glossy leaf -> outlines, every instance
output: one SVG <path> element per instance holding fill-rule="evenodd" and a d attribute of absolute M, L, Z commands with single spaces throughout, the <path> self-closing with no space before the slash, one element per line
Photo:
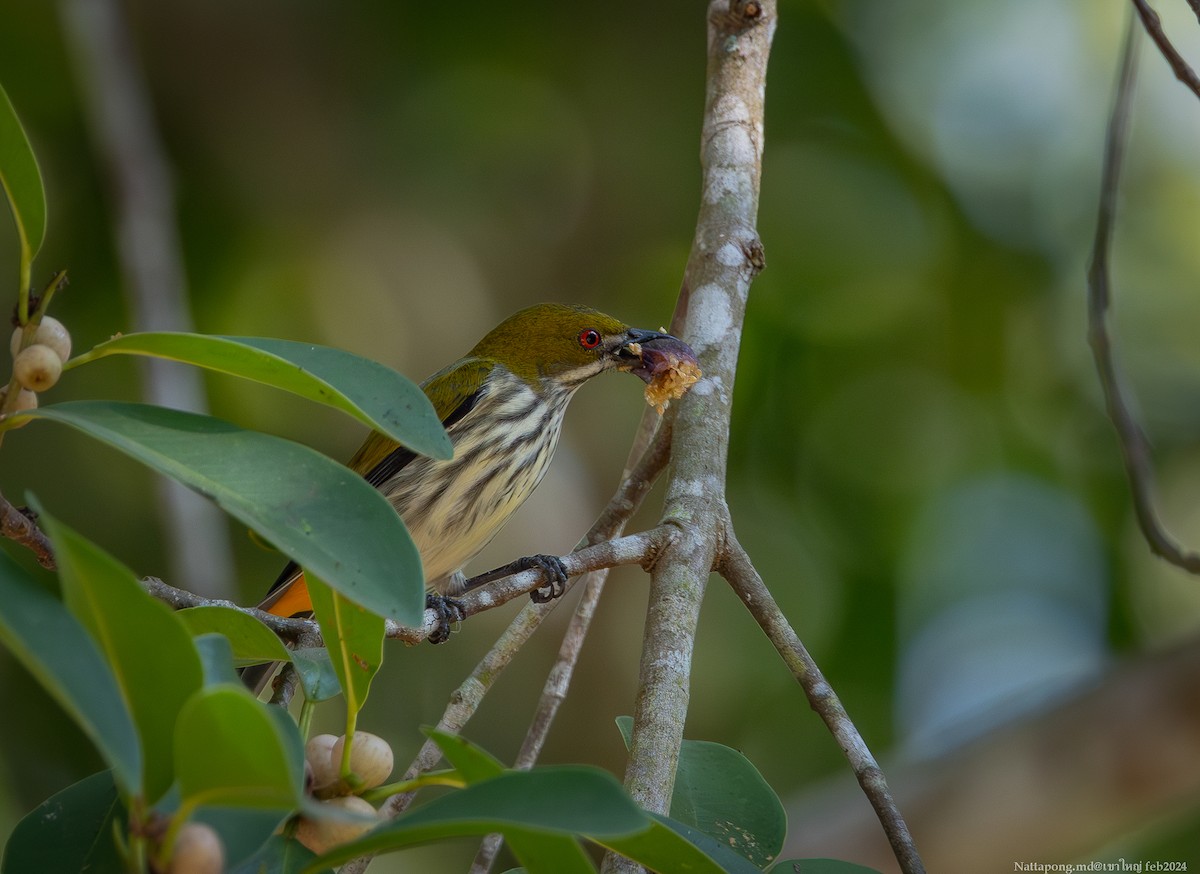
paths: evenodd
<path fill-rule="evenodd" d="M 318 859 L 319 864 L 336 865 L 367 852 L 382 852 L 449 837 L 514 831 L 534 839 L 539 834 L 621 836 L 650 827 L 645 814 L 635 806 L 612 775 L 597 769 L 577 766 L 547 766 L 528 771 L 508 772 L 438 798 L 371 831 L 362 838 L 334 850 Z"/>
<path fill-rule="evenodd" d="M 503 836 L 513 854 L 531 871 L 567 872 L 572 871 L 593 872 L 589 857 L 577 841 L 572 836 L 529 832 L 511 827 Z M 449 763 L 469 785 L 501 775 L 505 770 L 502 763 L 485 750 L 460 736 L 429 727 L 425 732 L 438 746 Z"/>
<path fill-rule="evenodd" d="M 23 818 L 9 835 L 0 867 L 1 874 L 27 874 L 31 872 L 103 872 L 124 870 L 114 839 L 114 822 L 124 831 L 125 812 L 120 802 L 111 771 L 104 771 L 86 778 L 53 795 Z"/>
<path fill-rule="evenodd" d="M 415 383 L 384 365 L 335 348 L 272 338 L 236 337 L 167 332 L 148 332 L 122 335 L 100 344 L 71 362 L 72 367 L 99 358 L 119 354 L 150 356 L 178 361 L 262 383 L 341 410 L 374 430 L 380 431 L 418 453 L 444 459 L 452 456 L 452 446 L 429 399 Z"/>
<path fill-rule="evenodd" d="M 215 418 L 148 405 L 78 400 L 6 417 L 0 429 L 35 417 L 64 423 L 108 444 L 156 470 L 204 494 L 351 599 L 370 610 L 411 626 L 423 620 L 425 593 L 420 558 L 398 515 L 384 497 L 349 469 L 304 446 L 272 436 L 246 430 Z"/>
<path fill-rule="evenodd" d="M 61 602 L 38 586 L 6 553 L 0 552 L 0 639 L 91 739 L 113 771 L 116 782 L 127 796 L 137 793 L 142 785 L 143 761 L 137 731 L 113 674 L 91 636 Z"/>
<path fill-rule="evenodd" d="M 221 634 L 229 640 L 235 664 L 239 667 L 258 663 L 290 660 L 290 653 L 274 632 L 252 616 L 234 608 L 217 605 L 206 605 L 181 610 L 176 613 L 194 636 L 212 633 Z"/>
<path fill-rule="evenodd" d="M 315 616 L 320 626 L 323 640 L 344 695 L 348 713 L 352 718 L 360 711 L 367 697 L 371 682 L 382 662 L 385 625 L 383 617 L 368 611 L 333 590 L 311 571 L 306 571 L 305 577 Z"/>
<path fill-rule="evenodd" d="M 425 728 L 424 733 L 435 742 L 445 758 L 467 783 L 474 783 L 501 775 L 505 770 L 504 765 L 497 759 L 485 750 L 461 736 L 433 728 Z"/>
<path fill-rule="evenodd" d="M 190 820 L 208 824 L 217 831 L 224 846 L 226 869 L 236 870 L 258 855 L 287 818 L 287 814 L 278 811 L 223 807 L 204 807 L 195 813 Z"/>
<path fill-rule="evenodd" d="M 734 850 L 761 868 L 777 858 L 786 836 L 786 814 L 778 797 L 754 766 L 738 751 L 717 743 L 687 740 L 681 749 L 670 813 L 672 819 L 694 826 L 721 844 Z"/>
<path fill-rule="evenodd" d="M 595 874 L 596 870 L 580 841 L 568 835 L 551 834 L 539 831 L 509 827 L 504 834 L 504 839 L 509 849 L 529 874 Z"/>
<path fill-rule="evenodd" d="M 597 843 L 636 861 L 653 870 L 665 872 L 687 872 L 691 874 L 759 874 L 761 869 L 739 854 L 715 841 L 703 832 L 664 817 L 649 814 L 653 823 L 650 829 L 630 835 L 596 839 Z"/>
<path fill-rule="evenodd" d="M 299 744 L 286 734 L 269 706 L 256 701 L 244 687 L 218 686 L 203 688 L 189 699 L 179 717 L 176 736 L 176 768 L 184 803 L 284 810 L 291 810 L 303 801 L 303 767 L 298 765 L 295 753 L 286 746 Z"/>
<path fill-rule="evenodd" d="M 297 648 L 292 653 L 292 659 L 298 673 L 306 699 L 315 703 L 333 698 L 341 694 L 341 688 L 328 651 L 323 647 Z"/>
<path fill-rule="evenodd" d="M 240 682 L 234 664 L 232 649 L 227 638 L 217 633 L 201 634 L 194 639 L 194 645 L 199 655 L 203 670 L 203 681 L 205 686 L 213 686 L 223 684 L 236 684 Z"/>
<path fill-rule="evenodd" d="M 0 183 L 7 197 L 17 228 L 20 245 L 27 252 L 26 261 L 31 260 L 39 251 L 45 235 L 47 210 L 43 184 L 36 158 L 17 114 L 4 89 L 0 86 Z"/>
<path fill-rule="evenodd" d="M 131 570 L 90 541 L 40 508 L 40 519 L 53 543 L 65 604 L 94 638 L 114 674 L 138 731 L 145 765 L 142 791 L 145 799 L 153 803 L 174 783 L 173 743 L 176 716 L 186 700 L 203 683 L 203 668 L 188 631 L 169 607 L 147 594 Z"/>
<path fill-rule="evenodd" d="M 738 751 L 723 745 L 705 741 L 683 740 L 672 797 L 670 817 L 680 823 L 697 828 L 720 844 L 736 851 L 759 867 L 764 867 L 779 855 L 786 835 L 786 814 L 778 797 L 751 762 Z M 633 721 L 627 716 L 616 720 L 628 747 Z"/>
<path fill-rule="evenodd" d="M 317 856 L 294 840 L 278 835 L 272 837 L 252 856 L 230 870 L 230 874 L 297 874 L 305 870 L 312 870 L 317 874 L 332 874 L 332 868 L 322 867 L 315 869 L 306 868 Z"/>
<path fill-rule="evenodd" d="M 780 861 L 769 870 L 783 874 L 827 874 L 881 874 L 876 869 L 845 861 L 825 858 L 811 858 Z"/>

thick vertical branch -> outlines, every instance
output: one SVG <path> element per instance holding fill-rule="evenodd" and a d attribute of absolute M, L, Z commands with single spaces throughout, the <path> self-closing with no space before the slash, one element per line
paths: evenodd
<path fill-rule="evenodd" d="M 684 278 L 684 337 L 696 351 L 706 376 L 678 406 L 672 446 L 673 469 L 663 521 L 679 528 L 681 535 L 664 552 L 652 575 L 631 755 L 625 782 L 633 798 L 647 810 L 668 812 L 688 702 L 691 659 L 701 600 L 721 542 L 728 514 L 724 499 L 728 437 L 736 359 L 750 282 L 763 265 L 762 247 L 755 230 L 763 143 L 763 118 L 766 66 L 776 21 L 775 3 L 716 0 L 708 7 L 708 59 L 706 97 L 701 146 L 702 198 L 695 235 Z M 606 870 L 618 870 L 629 863 L 609 857 Z"/>

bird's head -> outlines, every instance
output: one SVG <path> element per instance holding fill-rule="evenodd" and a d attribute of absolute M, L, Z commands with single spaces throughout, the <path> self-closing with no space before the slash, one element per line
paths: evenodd
<path fill-rule="evenodd" d="M 502 322 L 482 339 L 471 352 L 472 356 L 500 361 L 516 375 L 535 386 L 547 378 L 571 390 L 599 373 L 615 369 L 634 373 L 648 383 L 650 376 L 642 368 L 642 345 L 669 340 L 678 344 L 670 335 L 661 332 L 632 328 L 616 319 L 588 307 L 546 303 L 519 311 Z"/>

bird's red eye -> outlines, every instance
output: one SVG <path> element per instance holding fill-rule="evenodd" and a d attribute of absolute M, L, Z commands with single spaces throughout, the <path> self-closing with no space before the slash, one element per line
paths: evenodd
<path fill-rule="evenodd" d="M 594 329 L 585 329 L 578 335 L 578 340 L 581 346 L 586 349 L 594 349 L 599 345 L 602 339 L 600 333 Z"/>

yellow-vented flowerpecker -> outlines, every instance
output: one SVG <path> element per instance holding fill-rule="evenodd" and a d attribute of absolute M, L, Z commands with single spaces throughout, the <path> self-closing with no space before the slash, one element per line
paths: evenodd
<path fill-rule="evenodd" d="M 664 355 L 696 361 L 687 345 L 665 333 L 631 328 L 614 318 L 584 306 L 540 304 L 515 313 L 492 330 L 465 356 L 434 374 L 421 385 L 453 442 L 454 456 L 446 461 L 418 455 L 377 432 L 370 435 L 348 465 L 385 495 L 401 516 L 420 554 L 431 606 L 439 611 L 440 623 L 431 640 L 436 643 L 447 639 L 451 621 L 463 615 L 453 596 L 464 592 L 464 568 L 492 539 L 543 479 L 557 445 L 566 408 L 576 390 L 593 377 L 610 369 L 634 373 L 649 384 L 657 375 Z M 312 612 L 303 574 L 294 564 L 286 568 L 259 608 L 284 617 Z M 553 580 L 543 600 L 560 595 L 567 576 L 556 557 L 533 555 L 497 571 L 509 572 L 535 566 L 546 568 Z"/>

